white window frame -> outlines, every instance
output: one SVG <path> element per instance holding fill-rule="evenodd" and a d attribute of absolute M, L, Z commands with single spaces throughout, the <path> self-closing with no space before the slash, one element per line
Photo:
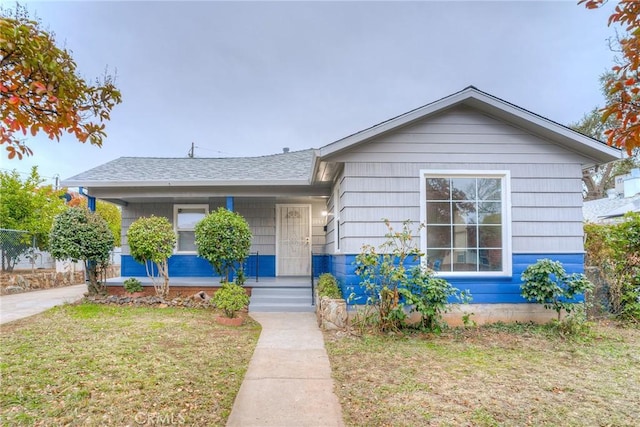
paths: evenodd
<path fill-rule="evenodd" d="M 194 231 L 194 228 L 178 228 L 178 213 L 179 209 L 204 209 L 205 216 L 209 214 L 209 204 L 174 204 L 173 207 L 173 221 L 174 231 L 176 234 L 176 245 L 174 249 L 174 254 L 196 254 L 196 251 L 178 251 L 179 239 L 179 231 Z"/>
<path fill-rule="evenodd" d="M 440 169 L 434 170 L 422 169 L 420 172 L 420 219 L 421 223 L 426 225 L 426 178 L 500 178 L 502 182 L 501 190 L 502 210 L 502 271 L 453 272 L 447 271 L 436 272 L 437 275 L 445 277 L 512 277 L 512 252 L 511 195 L 511 187 L 510 189 L 511 176 L 509 170 L 456 170 Z M 427 252 L 427 233 L 426 226 L 421 228 L 420 235 L 421 252 L 425 254 L 425 259 Z"/>

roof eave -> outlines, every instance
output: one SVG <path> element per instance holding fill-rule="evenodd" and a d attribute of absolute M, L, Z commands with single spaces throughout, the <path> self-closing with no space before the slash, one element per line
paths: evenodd
<path fill-rule="evenodd" d="M 296 180 L 253 180 L 195 181 L 114 181 L 68 180 L 62 181 L 61 185 L 67 187 L 120 188 L 143 187 L 207 187 L 230 186 L 244 187 L 259 186 L 308 186 L 310 182 L 306 179 L 298 179 Z"/>

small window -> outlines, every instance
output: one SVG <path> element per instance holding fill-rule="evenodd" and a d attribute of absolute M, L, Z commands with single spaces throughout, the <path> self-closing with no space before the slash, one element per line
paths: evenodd
<path fill-rule="evenodd" d="M 207 205 L 174 205 L 174 224 L 177 235 L 177 252 L 196 253 L 195 236 L 195 225 L 208 214 L 209 208 Z"/>
<path fill-rule="evenodd" d="M 422 248 L 427 258 L 427 264 L 436 271 L 447 275 L 486 274 L 510 274 L 511 269 L 509 208 L 508 172 L 490 172 L 478 171 L 445 173 L 434 171 L 422 171 L 422 220 L 425 225 L 422 240 Z"/>

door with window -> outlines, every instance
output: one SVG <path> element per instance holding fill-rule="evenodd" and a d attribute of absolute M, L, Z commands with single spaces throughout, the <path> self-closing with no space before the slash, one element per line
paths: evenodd
<path fill-rule="evenodd" d="M 305 276 L 310 274 L 311 264 L 311 205 L 277 205 L 276 210 L 277 219 L 276 224 L 276 250 L 277 276 Z"/>

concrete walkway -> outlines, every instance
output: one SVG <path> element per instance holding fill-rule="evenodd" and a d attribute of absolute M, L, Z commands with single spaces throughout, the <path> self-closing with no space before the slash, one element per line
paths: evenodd
<path fill-rule="evenodd" d="M 322 334 L 317 325 L 314 313 L 249 313 L 252 317 L 262 325 L 262 332 L 245 377 L 235 401 L 227 426 L 327 426 L 343 426 L 342 413 L 338 399 L 333 391 L 334 385 Z"/>
<path fill-rule="evenodd" d="M 86 284 L 81 284 L 72 286 L 8 295 L 0 296 L 0 324 L 2 324 L 43 312 L 55 306 L 63 304 L 67 302 L 74 302 L 81 298 L 87 290 Z"/>

